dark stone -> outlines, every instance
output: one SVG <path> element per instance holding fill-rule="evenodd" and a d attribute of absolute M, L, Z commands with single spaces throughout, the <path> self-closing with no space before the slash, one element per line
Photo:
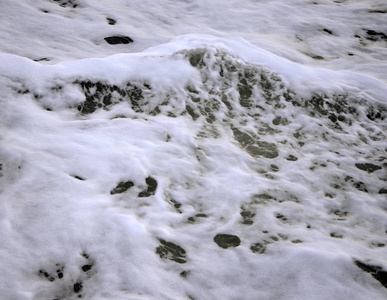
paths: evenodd
<path fill-rule="evenodd" d="M 336 115 L 332 114 L 331 114 L 327 117 L 334 123 L 338 122 L 337 121 L 337 119 Z"/>
<path fill-rule="evenodd" d="M 93 265 L 83 265 L 82 268 L 83 272 L 87 272 L 87 271 L 91 270 L 92 266 Z"/>
<path fill-rule="evenodd" d="M 78 109 L 81 113 L 86 114 L 90 114 L 94 112 L 97 108 L 98 106 L 96 102 L 94 101 L 94 97 L 92 96 L 86 96 L 86 100 L 83 104 L 78 106 Z"/>
<path fill-rule="evenodd" d="M 382 107 L 374 108 L 376 107 L 369 107 L 369 108 L 367 111 L 366 117 L 372 121 L 376 121 L 377 119 L 384 120 L 384 116 L 386 111 L 386 109 Z"/>
<path fill-rule="evenodd" d="M 279 213 L 278 212 L 275 216 L 276 218 L 284 222 L 288 221 L 288 219 L 283 215 Z"/>
<path fill-rule="evenodd" d="M 243 148 L 244 148 L 255 143 L 255 139 L 250 135 L 244 132 L 243 132 L 236 128 L 234 128 L 232 129 L 234 138 L 238 141 Z"/>
<path fill-rule="evenodd" d="M 34 59 L 35 62 L 46 61 L 50 61 L 50 59 L 48 58 L 43 57 L 43 58 L 38 59 Z"/>
<path fill-rule="evenodd" d="M 195 223 L 195 221 L 196 221 L 194 217 L 190 217 L 187 219 L 189 223 Z"/>
<path fill-rule="evenodd" d="M 195 109 L 188 105 L 186 105 L 186 109 L 187 111 L 194 121 L 198 119 L 200 116 L 201 115 L 197 113 L 196 114 Z"/>
<path fill-rule="evenodd" d="M 365 171 L 369 172 L 367 173 L 372 173 L 378 170 L 382 169 L 382 167 L 369 163 L 356 163 L 355 166 L 359 169 Z"/>
<path fill-rule="evenodd" d="M 343 238 L 343 235 L 335 232 L 331 232 L 333 233 L 330 233 L 330 236 L 333 238 Z"/>
<path fill-rule="evenodd" d="M 186 263 L 186 251 L 181 247 L 171 242 L 166 241 L 162 239 L 158 239 L 161 245 L 156 249 L 156 253 L 159 254 L 160 258 L 165 258 L 178 263 L 182 264 Z"/>
<path fill-rule="evenodd" d="M 58 3 L 60 6 L 64 8 L 69 6 L 73 8 L 75 8 L 79 5 L 75 4 L 76 0 L 53 0 L 53 1 Z"/>
<path fill-rule="evenodd" d="M 112 36 L 110 37 L 105 37 L 104 39 L 107 43 L 112 45 L 121 44 L 128 44 L 133 42 L 133 41 L 130 37 L 124 36 Z"/>
<path fill-rule="evenodd" d="M 322 60 L 325 59 L 321 56 L 316 55 L 311 57 L 314 59 L 318 60 Z"/>
<path fill-rule="evenodd" d="M 116 20 L 115 20 L 111 18 L 106 18 L 107 21 L 109 25 L 115 25 L 116 24 Z"/>
<path fill-rule="evenodd" d="M 240 245 L 241 241 L 239 237 L 234 235 L 226 234 L 217 234 L 214 238 L 214 242 L 220 247 L 226 249 L 230 247 L 236 247 Z"/>
<path fill-rule="evenodd" d="M 192 49 L 194 50 L 190 50 L 187 52 L 189 59 L 190 64 L 194 67 L 200 67 L 204 66 L 205 63 L 204 62 L 205 49 Z"/>
<path fill-rule="evenodd" d="M 208 215 L 203 213 L 199 213 L 199 214 L 194 215 L 199 218 L 207 218 L 208 216 Z"/>
<path fill-rule="evenodd" d="M 337 117 L 340 122 L 345 122 L 346 120 L 345 116 L 341 115 L 340 115 Z"/>
<path fill-rule="evenodd" d="M 381 188 L 378 193 L 381 194 L 387 194 L 387 188 Z"/>
<path fill-rule="evenodd" d="M 387 13 L 387 9 L 385 10 L 370 10 L 369 13 L 378 13 L 383 14 Z"/>
<path fill-rule="evenodd" d="M 251 101 L 249 101 L 249 100 L 252 95 L 252 89 L 245 79 L 244 78 L 240 80 L 240 84 L 238 84 L 238 91 L 240 95 L 240 102 L 241 106 L 246 107 L 248 107 L 247 108 L 251 106 Z"/>
<path fill-rule="evenodd" d="M 290 241 L 295 244 L 303 243 L 303 241 L 298 239 Z"/>
<path fill-rule="evenodd" d="M 387 35 L 381 32 L 377 32 L 373 30 L 366 30 L 366 32 L 369 36 L 368 35 L 367 39 L 374 41 L 378 40 L 379 38 L 383 40 L 386 40 L 387 42 Z"/>
<path fill-rule="evenodd" d="M 190 271 L 182 271 L 180 274 L 181 277 L 186 278 L 190 273 Z"/>
<path fill-rule="evenodd" d="M 382 269 L 382 268 L 378 266 L 370 265 L 364 263 L 357 260 L 354 260 L 355 265 L 364 271 L 371 274 L 374 278 L 380 282 L 386 289 L 387 287 L 387 272 Z"/>
<path fill-rule="evenodd" d="M 131 181 L 128 181 L 124 182 L 120 182 L 110 193 L 111 195 L 123 193 L 127 191 L 129 189 L 134 186 L 134 183 Z"/>
<path fill-rule="evenodd" d="M 59 268 L 56 270 L 58 278 L 61 279 L 63 278 L 64 274 L 63 275 L 64 266 L 63 266 L 59 264 L 55 265 Z"/>
<path fill-rule="evenodd" d="M 331 35 L 332 35 L 332 31 L 328 29 L 324 28 L 323 31 Z"/>
<path fill-rule="evenodd" d="M 271 159 L 278 157 L 279 153 L 277 148 L 275 144 L 266 142 L 264 141 L 257 141 L 255 145 L 251 145 L 245 148 L 248 153 L 252 156 L 255 157 L 262 156 L 266 158 Z"/>
<path fill-rule="evenodd" d="M 51 282 L 55 281 L 55 278 L 46 271 L 44 269 L 40 269 L 42 270 L 39 270 L 39 275 L 43 276 L 48 280 Z"/>
<path fill-rule="evenodd" d="M 262 254 L 265 253 L 266 249 L 266 246 L 260 243 L 257 243 L 253 244 L 250 248 L 250 250 L 254 253 Z"/>
<path fill-rule="evenodd" d="M 299 159 L 297 157 L 293 155 L 289 155 L 286 159 L 286 160 L 291 161 L 296 161 Z"/>
<path fill-rule="evenodd" d="M 273 119 L 272 123 L 275 125 L 279 125 L 281 121 L 282 118 L 278 116 L 274 119 Z"/>
<path fill-rule="evenodd" d="M 155 194 L 156 190 L 158 185 L 156 180 L 154 178 L 150 177 L 149 177 L 147 178 L 146 179 L 146 184 L 148 185 L 147 190 L 143 191 L 139 193 L 139 197 L 149 197 Z"/>
<path fill-rule="evenodd" d="M 362 191 L 368 193 L 368 191 L 366 185 L 362 182 L 355 182 L 354 181 L 353 186 L 360 191 Z"/>
<path fill-rule="evenodd" d="M 252 225 L 254 222 L 253 220 L 256 214 L 254 211 L 250 210 L 247 208 L 243 206 L 242 205 L 240 214 L 243 219 L 242 224 L 248 225 Z"/>
<path fill-rule="evenodd" d="M 73 289 L 75 293 L 79 293 L 82 289 L 83 288 L 82 283 L 77 282 L 77 283 L 74 284 Z"/>

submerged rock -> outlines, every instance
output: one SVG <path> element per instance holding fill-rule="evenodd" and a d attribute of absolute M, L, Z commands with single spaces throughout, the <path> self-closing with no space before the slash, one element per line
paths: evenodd
<path fill-rule="evenodd" d="M 105 37 L 104 39 L 107 43 L 112 45 L 119 44 L 126 44 L 133 43 L 133 39 L 127 36 L 123 36 L 119 35 L 121 36 L 115 36 Z"/>
<path fill-rule="evenodd" d="M 109 25 L 115 25 L 116 24 L 116 20 L 115 20 L 111 18 L 106 18 L 107 21 Z"/>
<path fill-rule="evenodd" d="M 367 173 L 372 173 L 382 168 L 380 166 L 369 163 L 356 163 L 355 166 L 359 169 L 365 171 L 369 172 Z"/>
<path fill-rule="evenodd" d="M 379 266 L 369 265 L 364 263 L 357 260 L 354 261 L 355 265 L 364 271 L 371 274 L 374 278 L 380 282 L 386 289 L 387 287 L 387 272 L 380 267 Z"/>
<path fill-rule="evenodd" d="M 156 180 L 154 178 L 150 177 L 146 178 L 146 184 L 148 185 L 147 189 L 139 193 L 139 197 L 149 197 L 155 194 L 156 190 L 158 185 Z"/>
<path fill-rule="evenodd" d="M 217 234 L 214 238 L 214 242 L 220 247 L 226 249 L 232 247 L 236 247 L 240 245 L 241 241 L 239 237 L 235 235 L 225 234 Z"/>
<path fill-rule="evenodd" d="M 161 245 L 156 249 L 156 253 L 159 254 L 160 258 L 165 258 L 178 263 L 182 264 L 186 263 L 186 251 L 181 247 L 171 242 L 166 241 L 162 239 L 158 239 Z"/>
<path fill-rule="evenodd" d="M 123 193 L 127 191 L 129 189 L 134 186 L 134 183 L 131 181 L 128 181 L 124 182 L 120 182 L 110 193 L 111 195 Z"/>

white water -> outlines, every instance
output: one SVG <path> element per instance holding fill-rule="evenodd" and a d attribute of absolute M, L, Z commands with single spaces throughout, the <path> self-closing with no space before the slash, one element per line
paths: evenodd
<path fill-rule="evenodd" d="M 386 250 L 386 101 L 385 64 L 383 60 L 383 39 L 369 43 L 367 54 L 342 37 L 334 43 L 329 33 L 319 55 L 326 57 L 335 46 L 342 55 L 334 61 L 312 59 L 302 54 L 306 43 L 314 50 L 319 44 L 312 31 L 330 18 L 330 28 L 343 28 L 352 33 L 363 27 L 361 16 L 345 26 L 328 13 L 333 12 L 352 21 L 355 12 L 386 9 L 376 1 L 345 3 L 297 1 L 291 6 L 284 1 L 204 2 L 162 2 L 158 5 L 120 1 L 103 2 L 79 1 L 76 9 L 47 1 L 16 1 L 4 4 L 2 23 L 10 22 L 1 33 L 5 42 L 0 55 L 1 119 L 0 236 L 0 295 L 4 299 L 207 299 L 386 299 L 387 292 L 376 272 L 381 276 L 387 271 Z M 107 45 L 102 38 L 112 33 L 128 34 L 135 42 L 128 45 Z M 367 13 L 370 29 L 384 32 L 383 13 Z M 237 235 L 226 250 L 215 243 L 217 234 Z M 301 48 L 290 42 L 290 33 L 309 36 Z M 176 37 L 168 44 L 156 45 L 182 33 L 194 33 Z M 107 25 L 105 17 L 117 19 L 117 25 Z M 127 52 L 104 58 L 73 59 L 104 56 L 120 52 Z M 47 56 L 49 65 L 33 61 Z M 367 273 L 358 263 L 376 268 Z M 278 15 L 288 16 L 289 9 L 294 17 L 281 19 Z M 127 182 L 127 190 L 120 189 L 120 182 Z M 251 17 L 255 11 L 261 18 Z M 243 37 L 224 39 L 230 35 Z M 221 37 L 198 34 L 210 33 Z M 350 50 L 353 56 L 343 55 Z"/>

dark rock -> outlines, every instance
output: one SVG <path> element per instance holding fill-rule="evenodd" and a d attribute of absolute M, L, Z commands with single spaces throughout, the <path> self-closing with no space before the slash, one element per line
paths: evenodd
<path fill-rule="evenodd" d="M 291 161 L 296 161 L 299 159 L 297 157 L 293 155 L 289 155 L 286 159 L 286 160 Z"/>
<path fill-rule="evenodd" d="M 109 25 L 115 25 L 116 24 L 116 20 L 115 20 L 111 18 L 106 18 L 107 21 Z"/>
<path fill-rule="evenodd" d="M 131 181 L 128 181 L 124 182 L 120 182 L 110 193 L 111 195 L 123 193 L 127 191 L 129 189 L 134 186 L 134 183 Z"/>
<path fill-rule="evenodd" d="M 332 31 L 328 29 L 324 28 L 323 31 L 331 35 L 332 35 Z"/>
<path fill-rule="evenodd" d="M 366 117 L 372 121 L 375 121 L 379 119 L 382 120 L 384 120 L 384 116 L 386 111 L 386 109 L 382 107 L 375 108 L 371 107 L 369 107 L 367 111 Z"/>
<path fill-rule="evenodd" d="M 250 248 L 250 250 L 254 253 L 262 254 L 265 253 L 266 250 L 266 246 L 264 244 L 260 243 L 257 243 L 253 244 Z"/>
<path fill-rule="evenodd" d="M 276 218 L 284 222 L 287 222 L 288 220 L 285 216 L 279 213 L 278 212 L 275 216 Z"/>
<path fill-rule="evenodd" d="M 73 289 L 75 293 L 77 293 L 81 292 L 82 288 L 83 288 L 82 283 L 78 282 L 74 284 Z"/>
<path fill-rule="evenodd" d="M 381 188 L 378 193 L 381 194 L 387 194 L 387 188 Z"/>
<path fill-rule="evenodd" d="M 234 235 L 226 234 L 217 234 L 214 238 L 214 242 L 220 247 L 226 249 L 230 247 L 236 247 L 240 245 L 241 241 L 239 237 Z"/>
<path fill-rule="evenodd" d="M 58 278 L 61 279 L 63 278 L 64 274 L 63 275 L 64 266 L 60 264 L 58 264 L 56 265 L 57 269 L 58 270 L 56 270 Z"/>
<path fill-rule="evenodd" d="M 165 258 L 178 263 L 182 264 L 186 263 L 186 251 L 181 247 L 171 242 L 166 241 L 162 239 L 159 239 L 161 245 L 156 249 L 156 253 L 159 254 L 160 258 Z"/>
<path fill-rule="evenodd" d="M 85 101 L 78 105 L 78 110 L 83 114 L 90 114 L 99 108 L 104 108 L 102 109 L 108 110 L 113 103 L 112 94 L 115 92 L 118 97 L 114 102 L 130 101 L 132 109 L 137 112 L 142 112 L 141 107 L 140 101 L 143 100 L 142 88 L 148 89 L 147 87 L 148 85 L 144 83 L 143 87 L 139 87 L 130 83 L 128 83 L 119 87 L 115 85 L 110 85 L 106 83 L 97 81 L 98 82 L 87 81 L 85 80 L 79 81 L 78 80 L 73 83 L 80 87 L 85 96 Z"/>
<path fill-rule="evenodd" d="M 208 215 L 203 213 L 199 213 L 199 214 L 194 215 L 199 218 L 207 218 L 208 216 Z"/>
<path fill-rule="evenodd" d="M 70 7 L 75 8 L 79 5 L 75 4 L 76 0 L 52 0 L 55 2 L 59 4 L 60 6 L 65 8 L 66 7 Z"/>
<path fill-rule="evenodd" d="M 192 49 L 187 52 L 187 56 L 189 57 L 189 61 L 192 66 L 195 67 L 202 67 L 205 65 L 204 60 L 204 58 L 206 51 L 205 49 Z"/>
<path fill-rule="evenodd" d="M 357 260 L 354 260 L 355 265 L 364 271 L 371 274 L 374 278 L 380 282 L 386 289 L 387 287 L 387 272 L 382 269 L 382 268 L 378 266 L 370 265 L 364 263 Z"/>
<path fill-rule="evenodd" d="M 236 128 L 233 128 L 233 134 L 234 138 L 238 141 L 243 148 L 244 148 L 254 143 L 256 139 L 247 133 L 243 132 Z"/>
<path fill-rule="evenodd" d="M 279 116 L 276 117 L 276 118 L 272 120 L 272 123 L 275 125 L 288 125 L 289 123 L 289 121 L 285 118 L 283 118 Z"/>
<path fill-rule="evenodd" d="M 362 191 L 368 193 L 368 191 L 366 185 L 362 182 L 358 181 L 360 182 L 353 182 L 353 186 L 360 191 Z"/>
<path fill-rule="evenodd" d="M 270 143 L 263 141 L 257 141 L 255 145 L 251 145 L 245 148 L 248 153 L 252 156 L 255 157 L 262 156 L 266 158 L 271 159 L 278 157 L 279 153 L 276 145 L 272 143 Z"/>
<path fill-rule="evenodd" d="M 303 241 L 298 239 L 290 241 L 295 244 L 303 243 Z"/>
<path fill-rule="evenodd" d="M 83 272 L 87 272 L 87 271 L 91 270 L 92 266 L 93 265 L 83 265 L 82 268 Z"/>
<path fill-rule="evenodd" d="M 45 278 L 51 282 L 55 281 L 55 278 L 45 270 L 44 269 L 40 269 L 42 270 L 39 270 L 39 274 L 40 276 L 44 276 Z"/>
<path fill-rule="evenodd" d="M 272 123 L 275 125 L 279 125 L 281 121 L 281 117 L 278 116 L 274 119 L 273 119 Z"/>
<path fill-rule="evenodd" d="M 253 220 L 256 214 L 256 213 L 244 205 L 244 206 L 241 207 L 241 211 L 240 214 L 243 219 L 242 224 L 248 225 L 252 225 L 254 222 Z"/>
<path fill-rule="evenodd" d="M 180 274 L 181 277 L 186 278 L 187 278 L 187 277 L 190 273 L 190 271 L 182 271 Z"/>
<path fill-rule="evenodd" d="M 337 122 L 337 118 L 335 114 L 331 114 L 327 117 L 334 123 L 336 123 Z"/>
<path fill-rule="evenodd" d="M 311 57 L 314 59 L 319 60 L 323 60 L 325 59 L 321 56 L 316 55 Z"/>
<path fill-rule="evenodd" d="M 339 239 L 343 238 L 343 235 L 339 233 L 333 232 L 329 234 L 331 235 L 330 236 L 334 238 L 341 238 Z"/>
<path fill-rule="evenodd" d="M 366 30 L 367 35 L 368 35 L 367 39 L 369 40 L 376 41 L 380 39 L 387 41 L 387 35 L 381 32 L 377 32 L 374 30 Z"/>
<path fill-rule="evenodd" d="M 369 163 L 356 163 L 355 166 L 359 169 L 365 171 L 369 172 L 367 173 L 372 173 L 376 171 L 381 169 L 382 167 Z"/>
<path fill-rule="evenodd" d="M 139 197 L 149 197 L 155 194 L 156 190 L 158 185 L 156 180 L 154 178 L 150 177 L 149 177 L 147 178 L 146 179 L 146 184 L 148 185 L 147 190 L 143 191 L 139 193 Z"/>
<path fill-rule="evenodd" d="M 187 219 L 189 223 L 195 223 L 195 221 L 196 221 L 194 217 L 190 217 Z"/>
<path fill-rule="evenodd" d="M 240 80 L 240 84 L 238 84 L 238 91 L 240 95 L 240 102 L 241 106 L 246 107 L 248 107 L 247 108 L 251 106 L 251 101 L 249 101 L 249 100 L 252 95 L 252 88 L 247 82 L 245 78 L 243 78 Z"/>
<path fill-rule="evenodd" d="M 383 14 L 387 13 L 387 9 L 385 10 L 370 10 L 369 13 L 378 13 Z"/>
<path fill-rule="evenodd" d="M 124 36 L 111 36 L 109 37 L 105 37 L 104 39 L 107 43 L 112 45 L 121 44 L 128 44 L 133 42 L 133 41 L 130 37 Z"/>
<path fill-rule="evenodd" d="M 43 57 L 44 58 L 34 59 L 35 62 L 46 61 L 50 61 L 50 59 L 49 58 Z"/>

